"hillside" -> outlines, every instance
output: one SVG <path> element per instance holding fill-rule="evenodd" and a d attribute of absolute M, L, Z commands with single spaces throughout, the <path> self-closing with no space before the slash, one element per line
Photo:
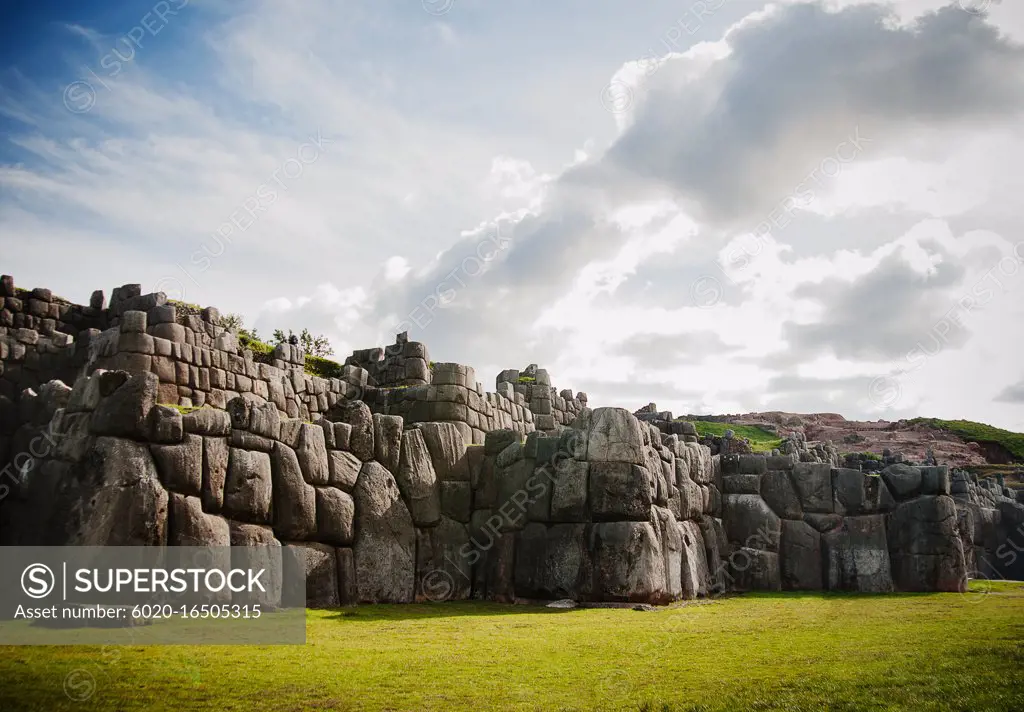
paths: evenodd
<path fill-rule="evenodd" d="M 923 461 L 931 448 L 939 462 L 960 467 L 1024 464 L 1024 434 L 1015 433 L 972 421 L 949 421 L 925 418 L 896 421 L 852 421 L 832 413 L 800 414 L 774 411 L 716 416 L 683 416 L 697 424 L 698 430 L 711 432 L 724 428 L 724 424 L 733 425 L 738 434 L 742 434 L 741 428 L 752 428 L 761 435 L 757 440 L 767 440 L 771 437 L 785 438 L 791 432 L 802 433 L 808 441 L 832 441 L 842 453 L 863 452 L 881 455 L 886 450 L 901 452 L 910 460 Z"/>

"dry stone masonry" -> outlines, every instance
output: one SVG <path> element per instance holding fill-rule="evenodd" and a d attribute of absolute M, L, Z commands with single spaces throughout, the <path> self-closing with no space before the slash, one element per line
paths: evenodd
<path fill-rule="evenodd" d="M 307 564 L 309 605 L 471 599 L 552 599 L 660 603 L 730 591 L 817 590 L 876 592 L 961 590 L 968 577 L 1023 577 L 1020 565 L 1003 551 L 1008 541 L 1024 549 L 1024 507 L 1009 490 L 941 466 L 889 465 L 878 475 L 840 466 L 834 449 L 795 444 L 785 455 L 724 452 L 700 440 L 692 426 L 650 407 L 635 415 L 618 408 L 589 408 L 586 395 L 554 390 L 544 369 L 504 370 L 497 378 L 495 392 L 486 392 L 468 365 L 430 362 L 426 347 L 401 335 L 389 348 L 355 351 L 334 379 L 307 375 L 301 350 L 284 343 L 268 358 L 242 348 L 215 311 L 174 304 L 133 284 L 115 290 L 108 306 L 98 292 L 89 307 L 73 306 L 43 290 L 24 292 L 4 276 L 0 371 L 0 545 L 266 545 L 295 547 Z"/>

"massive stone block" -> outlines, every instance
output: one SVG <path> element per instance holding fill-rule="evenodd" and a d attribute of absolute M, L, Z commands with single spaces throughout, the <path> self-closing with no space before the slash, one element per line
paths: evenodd
<path fill-rule="evenodd" d="M 340 606 L 338 571 L 338 559 L 334 548 L 326 545 L 314 543 L 286 543 L 287 549 L 295 555 L 293 560 L 290 556 L 286 561 L 292 561 L 305 568 L 306 596 L 306 605 L 310 608 L 332 608 Z M 285 579 L 294 580 L 292 576 Z"/>
<path fill-rule="evenodd" d="M 791 475 L 795 489 L 800 499 L 803 511 L 810 513 L 830 513 L 834 511 L 831 469 L 830 464 L 806 463 L 801 462 L 794 465 Z"/>
<path fill-rule="evenodd" d="M 920 493 L 922 481 L 920 468 L 900 464 L 889 466 L 883 471 L 881 476 L 890 491 L 897 500 L 904 500 L 914 498 Z"/>
<path fill-rule="evenodd" d="M 951 484 L 949 469 L 947 466 L 929 466 L 920 468 L 921 472 L 921 478 L 922 494 L 929 495 L 949 495 Z"/>
<path fill-rule="evenodd" d="M 438 526 L 427 529 L 416 529 L 417 545 L 416 588 L 415 595 L 416 601 L 429 601 L 466 600 L 471 596 L 472 567 L 468 549 L 469 537 L 466 526 L 443 516 Z"/>
<path fill-rule="evenodd" d="M 591 462 L 620 463 L 644 465 L 643 436 L 640 423 L 628 410 L 618 408 L 598 408 L 593 411 L 585 436 L 586 460 Z"/>
<path fill-rule="evenodd" d="M 829 590 L 840 590 L 879 593 L 893 591 L 888 545 L 886 539 L 886 527 L 884 514 L 844 518 L 844 527 L 822 535 L 825 584 Z"/>
<path fill-rule="evenodd" d="M 715 478 L 714 460 L 708 447 L 697 443 L 685 443 L 686 447 L 690 453 L 690 478 L 698 484 L 721 484 Z"/>
<path fill-rule="evenodd" d="M 201 436 L 189 434 L 185 436 L 182 444 L 170 445 L 154 445 L 150 446 L 161 480 L 166 489 L 183 494 L 198 496 L 202 492 L 203 441 Z"/>
<path fill-rule="evenodd" d="M 385 468 L 394 473 L 398 470 L 402 442 L 404 422 L 402 417 L 390 415 L 373 414 L 375 460 L 381 463 Z"/>
<path fill-rule="evenodd" d="M 670 510 L 656 506 L 652 508 L 652 518 L 651 523 L 658 537 L 659 545 L 662 553 L 665 576 L 665 593 L 672 600 L 683 597 L 683 576 L 689 576 L 689 570 L 683 572 L 683 533 L 681 527 Z"/>
<path fill-rule="evenodd" d="M 354 537 L 355 506 L 353 498 L 348 494 L 339 489 L 331 487 L 317 487 L 315 491 L 316 513 L 316 530 L 318 539 L 326 543 L 337 546 L 349 546 L 353 543 Z"/>
<path fill-rule="evenodd" d="M 550 517 L 553 522 L 585 522 L 589 520 L 587 501 L 589 464 L 573 459 L 563 459 L 558 462 L 554 469 L 554 481 L 552 485 Z"/>
<path fill-rule="evenodd" d="M 946 555 L 903 554 L 897 553 L 891 554 L 892 577 L 897 590 L 912 592 L 928 592 L 932 591 L 961 592 L 966 591 L 967 577 L 966 562 L 962 551 Z"/>
<path fill-rule="evenodd" d="M 760 494 L 762 476 L 758 474 L 737 474 L 723 476 L 723 492 L 726 494 Z"/>
<path fill-rule="evenodd" d="M 143 440 L 149 436 L 150 427 L 148 417 L 150 410 L 155 406 L 159 380 L 155 374 L 147 372 L 134 374 L 124 380 L 128 376 L 123 372 L 107 372 L 100 376 L 100 393 L 105 396 L 93 412 L 91 423 L 92 432 L 97 435 L 118 436 Z"/>
<path fill-rule="evenodd" d="M 209 437 L 203 436 L 202 492 L 201 496 L 204 509 L 209 512 L 219 513 L 223 504 L 225 482 L 227 474 L 229 448 L 226 438 L 220 437 Z"/>
<path fill-rule="evenodd" d="M 781 530 L 781 520 L 768 506 L 759 495 L 740 494 L 740 495 L 724 495 L 723 519 L 729 540 L 738 546 L 777 552 Z"/>
<path fill-rule="evenodd" d="M 945 496 L 922 496 L 903 503 L 889 516 L 888 529 L 888 545 L 892 551 L 907 554 L 924 554 L 933 555 L 954 553 L 959 542 L 956 507 L 952 498 Z"/>
<path fill-rule="evenodd" d="M 668 602 L 663 556 L 657 534 L 650 522 L 605 522 L 592 525 L 590 536 L 590 549 L 593 558 L 594 576 L 594 595 L 597 600 L 643 602 Z"/>
<path fill-rule="evenodd" d="M 766 472 L 761 479 L 760 495 L 773 511 L 780 517 L 784 519 L 798 520 L 802 519 L 803 514 L 799 499 L 794 488 L 788 472 L 781 470 L 772 470 Z"/>
<path fill-rule="evenodd" d="M 325 485 L 329 483 L 330 478 L 328 458 L 323 427 L 308 423 L 303 423 L 300 428 L 299 442 L 295 451 L 302 474 L 306 482 L 312 485 Z"/>
<path fill-rule="evenodd" d="M 259 524 L 269 523 L 271 502 L 272 476 L 270 456 L 262 452 L 249 451 L 232 447 L 229 452 L 228 471 L 225 488 L 223 511 L 229 518 L 244 522 Z"/>
<path fill-rule="evenodd" d="M 958 518 L 953 498 L 946 496 L 929 496 L 925 495 L 902 503 L 888 517 L 887 537 L 890 554 L 893 580 L 896 588 L 903 591 L 958 591 L 964 588 L 967 576 L 967 564 L 958 530 Z"/>
<path fill-rule="evenodd" d="M 442 481 L 470 481 L 470 474 L 467 455 L 467 448 L 464 439 L 456 427 L 450 423 L 423 423 L 418 426 L 430 455 L 433 466 L 438 479 Z M 518 442 L 518 434 L 514 437 Z"/>
<path fill-rule="evenodd" d="M 172 546 L 203 547 L 227 547 L 231 545 L 231 536 L 228 522 L 223 517 L 203 513 L 200 498 L 171 493 L 170 498 L 168 544 Z"/>
<path fill-rule="evenodd" d="M 676 496 L 679 502 L 679 520 L 696 520 L 703 514 L 703 503 L 704 497 L 702 488 L 690 478 L 687 471 L 679 468 L 680 460 L 677 460 Z"/>
<path fill-rule="evenodd" d="M 698 522 L 705 548 L 705 558 L 709 571 L 709 593 L 724 593 L 727 589 L 726 576 L 728 572 L 727 559 L 729 552 L 729 547 L 726 534 L 721 519 L 708 516 L 703 516 Z"/>
<path fill-rule="evenodd" d="M 336 404 L 327 415 L 330 420 L 349 424 L 351 428 L 349 440 L 349 450 L 363 462 L 372 461 L 374 456 L 374 433 L 372 413 L 367 405 L 361 401 L 347 401 Z"/>
<path fill-rule="evenodd" d="M 271 457 L 272 473 L 272 487 L 274 530 L 279 538 L 290 540 L 303 540 L 311 538 L 317 530 L 316 499 L 316 489 L 304 479 L 296 453 L 290 448 L 282 443 L 277 443 Z"/>
<path fill-rule="evenodd" d="M 423 527 L 435 526 L 441 519 L 440 491 L 435 472 L 421 430 L 411 429 L 403 434 L 400 463 L 395 476 L 399 489 L 408 507 L 416 526 Z"/>
<path fill-rule="evenodd" d="M 119 438 L 99 437 L 86 457 L 74 466 L 72 474 L 57 484 L 58 511 L 68 513 L 50 525 L 67 533 L 51 540 L 55 544 L 78 546 L 132 546 L 165 545 L 167 540 L 168 494 L 161 485 L 149 450 L 143 445 Z"/>
<path fill-rule="evenodd" d="M 691 521 L 685 521 L 678 524 L 680 533 L 681 553 L 681 590 L 683 598 L 691 598 L 707 595 L 712 592 L 716 573 L 713 568 L 719 565 L 717 558 L 708 560 L 708 549 L 701 529 L 697 522 Z"/>
<path fill-rule="evenodd" d="M 514 569 L 516 546 L 518 535 L 514 532 L 506 532 L 498 536 L 495 543 L 481 562 L 482 566 L 483 594 L 489 599 L 499 602 L 511 602 L 515 599 L 514 576 Z M 474 580 L 481 578 L 474 574 Z"/>
<path fill-rule="evenodd" d="M 394 603 L 411 602 L 414 596 L 416 535 L 412 518 L 404 502 L 394 477 L 378 463 L 368 462 L 363 466 L 355 488 L 354 498 L 356 507 L 356 534 L 353 549 L 354 553 L 358 595 L 361 602 L 389 602 Z"/>
<path fill-rule="evenodd" d="M 784 590 L 823 590 L 821 533 L 803 521 L 782 520 L 780 551 L 780 567 L 781 585 Z"/>
<path fill-rule="evenodd" d="M 440 497 L 442 514 L 454 520 L 465 524 L 469 523 L 472 512 L 472 491 L 470 482 L 452 481 L 441 481 L 440 486 Z"/>
<path fill-rule="evenodd" d="M 520 457 L 506 462 L 500 455 L 497 461 L 496 477 L 498 494 L 495 509 L 502 517 L 502 531 L 517 531 L 522 529 L 527 523 L 531 499 L 535 487 L 544 485 L 542 481 L 534 480 L 534 461 L 522 459 L 520 451 Z M 518 446 L 514 445 L 504 450 L 502 455 L 516 450 Z"/>
<path fill-rule="evenodd" d="M 585 600 L 590 594 L 592 565 L 587 547 L 586 524 L 560 524 L 549 526 L 538 523 L 530 523 L 517 536 L 514 577 L 516 596 L 537 599 L 564 599 Z"/>
<path fill-rule="evenodd" d="M 732 576 L 734 588 L 740 591 L 776 591 L 781 590 L 781 580 L 778 554 L 746 547 L 741 547 L 733 552 L 729 558 L 730 572 Z"/>
<path fill-rule="evenodd" d="M 589 500 L 592 515 L 595 521 L 623 520 L 650 521 L 652 501 L 652 486 L 651 475 L 645 468 L 624 462 L 591 461 L 589 469 Z"/>
<path fill-rule="evenodd" d="M 354 488 L 363 463 L 352 453 L 340 451 L 331 451 L 328 455 L 328 463 L 329 475 L 328 484 L 341 489 L 350 493 Z"/>
<path fill-rule="evenodd" d="M 206 407 L 185 414 L 182 419 L 184 431 L 205 436 L 227 437 L 231 430 L 231 420 L 227 411 Z"/>

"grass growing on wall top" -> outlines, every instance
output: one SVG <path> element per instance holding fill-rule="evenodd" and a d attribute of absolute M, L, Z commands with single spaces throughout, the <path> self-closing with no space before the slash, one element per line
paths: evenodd
<path fill-rule="evenodd" d="M 342 373 L 343 366 L 336 362 L 326 358 L 307 354 L 305 357 L 305 373 L 314 376 L 318 376 L 324 378 L 340 378 Z"/>
<path fill-rule="evenodd" d="M 714 436 L 722 436 L 728 430 L 732 430 L 736 437 L 749 439 L 753 452 L 770 452 L 774 449 L 781 447 L 783 441 L 777 434 L 756 426 L 731 424 L 697 420 L 692 422 L 701 437 L 709 435 Z"/>
<path fill-rule="evenodd" d="M 1024 462 L 1024 434 L 1008 431 L 986 424 L 964 420 L 945 420 L 930 418 L 918 418 L 908 421 L 912 424 L 921 424 L 950 432 L 966 440 L 981 443 L 995 443 L 1006 449 L 1019 461 Z"/>
<path fill-rule="evenodd" d="M 183 415 L 191 413 L 207 406 L 183 406 L 175 404 L 167 403 L 158 403 L 157 405 L 165 406 L 172 408 L 176 410 Z"/>
<path fill-rule="evenodd" d="M 451 712 L 498 710 L 509 712 L 665 712 L 787 711 L 804 712 L 1024 710 L 1024 588 L 1020 584 L 975 582 L 970 593 L 873 595 L 764 592 L 642 612 L 625 609 L 562 610 L 472 602 L 379 606 L 308 612 L 306 646 L 141 646 L 117 648 L 54 646 L 0 647 L 0 710 L 54 712 L 215 709 L 230 712 L 317 710 Z M 70 672 L 87 669 L 97 682 L 87 703 L 70 699 L 61 683 Z"/>
<path fill-rule="evenodd" d="M 305 359 L 304 372 L 309 375 L 325 378 L 340 378 L 343 370 L 343 365 L 327 358 L 306 354 Z M 248 334 L 239 332 L 238 337 L 240 345 L 252 352 L 254 361 L 271 364 L 275 346 L 259 340 L 251 338 Z"/>

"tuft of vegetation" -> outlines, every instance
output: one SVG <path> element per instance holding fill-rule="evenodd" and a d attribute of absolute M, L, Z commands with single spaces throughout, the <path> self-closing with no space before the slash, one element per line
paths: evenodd
<path fill-rule="evenodd" d="M 199 410 L 208 406 L 183 406 L 175 404 L 167 403 L 158 403 L 157 405 L 163 406 L 175 409 L 183 415 Z"/>
<path fill-rule="evenodd" d="M 335 361 L 319 356 L 307 354 L 305 358 L 305 366 L 304 370 L 308 375 L 317 376 L 324 378 L 341 378 L 343 366 Z"/>
<path fill-rule="evenodd" d="M 882 456 L 876 453 L 868 452 L 856 452 L 854 453 L 842 453 L 842 456 L 853 455 L 857 456 L 861 460 L 865 460 L 882 461 Z"/>
<path fill-rule="evenodd" d="M 518 378 L 518 382 L 524 384 L 530 384 L 536 382 L 536 378 L 528 376 L 521 376 Z"/>
<path fill-rule="evenodd" d="M 916 418 L 908 422 L 914 425 L 924 425 L 934 428 L 947 431 L 967 441 L 983 444 L 995 444 L 1001 446 L 1011 454 L 1016 461 L 1024 463 L 1024 434 L 1009 431 L 985 424 L 966 420 L 946 420 L 931 418 Z"/>
<path fill-rule="evenodd" d="M 732 430 L 737 438 L 743 438 L 749 441 L 753 452 L 768 452 L 781 447 L 783 440 L 776 434 L 758 426 L 744 425 L 698 420 L 690 421 L 695 427 L 699 436 L 723 436 L 727 430 Z"/>
<path fill-rule="evenodd" d="M 481 710 L 607 711 L 810 712 L 1016 710 L 1024 708 L 1024 653 L 1021 642 L 1024 588 L 1020 583 L 975 581 L 967 593 L 909 594 L 757 593 L 677 605 L 642 614 L 620 609 L 584 608 L 561 610 L 471 601 L 394 605 L 307 611 L 307 645 L 290 646 L 133 645 L 116 648 L 116 657 L 100 646 L 0 646 L 0 709 L 51 712 L 217 709 L 226 712 L 322 710 L 470 712 Z M 80 668 L 100 682 L 86 704 L 70 698 L 60 682 Z"/>
<path fill-rule="evenodd" d="M 201 316 L 203 309 L 200 305 L 186 302 L 178 300 L 168 299 L 166 303 L 175 306 L 176 316 L 179 318 L 186 315 L 190 315 Z"/>

